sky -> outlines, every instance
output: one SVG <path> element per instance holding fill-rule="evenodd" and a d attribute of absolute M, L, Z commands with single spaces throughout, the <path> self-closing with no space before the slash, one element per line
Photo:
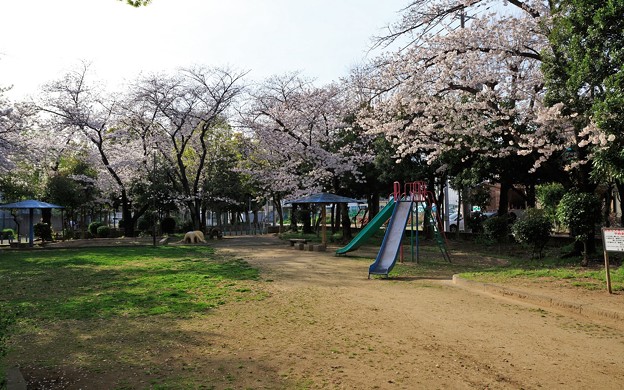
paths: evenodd
<path fill-rule="evenodd" d="M 105 82 L 112 90 L 144 73 L 173 71 L 178 68 L 199 65 L 230 68 L 249 72 L 248 79 L 256 81 L 293 71 L 299 71 L 323 85 L 346 75 L 352 67 L 380 53 L 370 50 L 373 36 L 382 35 L 386 27 L 399 18 L 399 11 L 408 4 L 409 0 L 155 0 L 147 7 L 134 8 L 116 0 L 0 0 L 0 86 L 14 86 L 5 96 L 15 99 L 35 94 L 43 83 L 61 78 L 67 71 L 77 68 L 83 60 L 89 63 L 97 78 Z"/>

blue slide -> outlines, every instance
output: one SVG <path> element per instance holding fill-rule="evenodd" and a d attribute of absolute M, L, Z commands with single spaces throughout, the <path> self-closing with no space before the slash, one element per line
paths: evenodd
<path fill-rule="evenodd" d="M 398 201 L 388 225 L 380 250 L 374 263 L 369 266 L 369 279 L 371 274 L 382 275 L 388 275 L 394 266 L 396 262 L 404 232 L 413 206 L 411 199 L 407 201 Z"/>

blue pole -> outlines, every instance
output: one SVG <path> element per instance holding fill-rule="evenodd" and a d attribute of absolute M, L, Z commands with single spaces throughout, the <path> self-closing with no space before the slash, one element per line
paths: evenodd
<path fill-rule="evenodd" d="M 32 247 L 34 246 L 34 227 L 33 223 L 34 215 L 34 209 L 30 208 L 29 211 L 30 222 L 29 229 L 29 240 L 30 238 L 29 246 Z"/>

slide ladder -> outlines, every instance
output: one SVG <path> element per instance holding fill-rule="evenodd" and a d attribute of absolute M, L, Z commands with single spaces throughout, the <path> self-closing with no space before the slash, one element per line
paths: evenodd
<path fill-rule="evenodd" d="M 437 219 L 431 209 L 431 207 L 425 207 L 425 217 L 430 223 L 432 227 L 433 231 L 433 235 L 437 245 L 440 250 L 442 255 L 445 260 L 451 263 L 451 259 L 448 250 L 446 242 L 446 238 L 443 231 L 441 231 L 439 227 L 440 225 L 436 219 Z"/>

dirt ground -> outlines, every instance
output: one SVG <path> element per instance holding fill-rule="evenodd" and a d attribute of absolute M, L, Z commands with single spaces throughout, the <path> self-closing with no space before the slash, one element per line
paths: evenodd
<path fill-rule="evenodd" d="M 236 237 L 210 243 L 221 250 L 243 258 L 262 270 L 262 280 L 255 283 L 269 294 L 264 300 L 224 305 L 206 315 L 180 320 L 107 320 L 93 326 L 75 322 L 51 324 L 46 330 L 23 334 L 11 356 L 34 388 L 103 389 L 160 388 L 256 389 L 624 389 L 624 325 L 620 320 L 579 315 L 568 310 L 546 307 L 453 285 L 450 274 L 428 279 L 412 278 L 366 279 L 370 260 L 350 257 L 334 257 L 331 251 L 324 253 L 295 250 L 277 239 L 266 236 L 258 238 Z M 579 291 L 523 285 L 516 288 L 531 289 L 544 296 L 550 292 L 568 300 L 583 299 L 601 301 L 606 293 L 596 291 L 579 298 Z M 57 356 L 54 346 L 75 344 L 74 352 L 66 356 Z M 624 308 L 624 296 L 616 293 L 608 303 L 613 308 Z M 137 346 L 133 351 L 118 352 L 127 342 Z"/>

